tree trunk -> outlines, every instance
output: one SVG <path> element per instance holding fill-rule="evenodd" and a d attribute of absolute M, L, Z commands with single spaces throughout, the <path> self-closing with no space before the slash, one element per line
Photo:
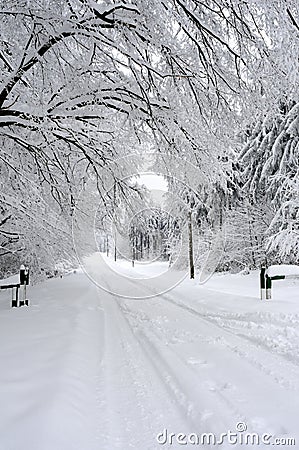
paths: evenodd
<path fill-rule="evenodd" d="M 194 279 L 194 268 L 193 249 L 193 240 L 192 221 L 192 215 L 191 210 L 188 214 L 188 220 L 189 238 L 189 263 L 190 275 L 190 279 Z"/>
<path fill-rule="evenodd" d="M 253 222 L 249 205 L 247 205 L 247 210 L 248 226 L 249 232 L 250 246 L 252 261 L 254 268 L 256 268 L 257 267 L 256 262 L 254 245 L 253 240 L 253 236 L 254 232 L 253 227 Z"/>

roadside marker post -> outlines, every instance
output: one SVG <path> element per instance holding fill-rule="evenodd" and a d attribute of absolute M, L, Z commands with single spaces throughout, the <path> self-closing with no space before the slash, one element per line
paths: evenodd
<path fill-rule="evenodd" d="M 27 286 L 29 283 L 29 268 L 22 265 L 20 268 L 20 282 L 21 298 L 19 301 L 19 306 L 29 306 L 29 301 L 27 298 Z"/>
<path fill-rule="evenodd" d="M 11 305 L 12 309 L 14 307 L 29 306 L 29 301 L 27 298 L 27 286 L 29 283 L 29 268 L 23 265 L 20 267 L 19 278 L 19 283 L 10 284 L 4 285 L 0 285 L 0 290 L 12 289 Z M 20 299 L 19 290 L 20 289 L 21 291 L 21 295 L 22 299 Z"/>
<path fill-rule="evenodd" d="M 11 307 L 18 307 L 19 295 L 19 285 L 16 285 L 12 287 L 12 294 Z"/>
<path fill-rule="evenodd" d="M 281 272 L 286 271 L 286 275 L 274 275 L 270 276 L 268 273 L 271 268 L 275 268 L 275 266 L 271 266 L 267 268 L 262 267 L 260 273 L 260 296 L 261 300 L 270 300 L 272 297 L 272 281 L 276 280 L 280 280 L 290 278 L 299 278 L 298 271 L 296 266 L 289 266 L 286 270 L 285 266 L 281 268 Z M 294 273 L 292 273 L 292 270 L 294 270 Z M 291 267 L 291 271 L 289 269 Z"/>
<path fill-rule="evenodd" d="M 266 268 L 264 267 L 261 268 L 260 277 L 260 296 L 261 300 L 265 299 L 266 298 L 265 285 L 265 274 Z"/>
<path fill-rule="evenodd" d="M 266 300 L 272 299 L 271 298 L 271 294 L 272 282 L 271 277 L 269 277 L 266 273 Z"/>

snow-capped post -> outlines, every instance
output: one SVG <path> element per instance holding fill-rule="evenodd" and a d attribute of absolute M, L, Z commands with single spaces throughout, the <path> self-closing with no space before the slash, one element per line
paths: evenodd
<path fill-rule="evenodd" d="M 21 293 L 19 302 L 19 306 L 27 306 L 29 305 L 29 301 L 27 298 L 27 286 L 29 283 L 29 268 L 24 266 L 25 265 L 21 265 L 20 270 L 20 287 Z"/>
<path fill-rule="evenodd" d="M 20 274 L 19 272 L 20 279 L 20 283 L 22 286 L 25 282 L 25 267 L 26 266 L 22 265 L 20 267 Z"/>
<path fill-rule="evenodd" d="M 260 296 L 261 300 L 262 300 L 266 298 L 265 285 L 265 273 L 266 269 L 263 265 L 263 267 L 261 267 L 260 276 Z"/>

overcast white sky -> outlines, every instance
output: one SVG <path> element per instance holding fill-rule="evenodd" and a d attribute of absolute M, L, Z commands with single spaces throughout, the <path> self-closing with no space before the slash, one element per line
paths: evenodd
<path fill-rule="evenodd" d="M 152 173 L 148 173 L 150 174 L 142 174 L 137 180 L 138 184 L 142 185 L 143 184 L 150 190 L 161 190 L 166 192 L 168 190 L 167 183 L 163 177 Z"/>

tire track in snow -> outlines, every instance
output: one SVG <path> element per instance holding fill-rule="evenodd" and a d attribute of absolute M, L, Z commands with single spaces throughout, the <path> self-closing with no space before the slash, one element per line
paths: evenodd
<path fill-rule="evenodd" d="M 199 311 L 185 304 L 179 303 L 167 294 L 162 298 L 169 303 L 199 318 L 203 321 L 221 330 L 223 338 L 221 344 L 222 345 L 231 351 L 239 355 L 242 359 L 246 359 L 251 364 L 265 374 L 270 376 L 276 383 L 290 390 L 298 391 L 297 382 L 299 375 L 298 366 L 287 358 L 284 361 L 284 366 L 288 363 L 288 379 L 275 371 L 275 368 L 281 366 L 281 362 L 280 357 L 284 357 L 284 355 L 271 352 L 270 348 L 262 345 L 261 342 L 250 338 L 244 334 L 236 333 L 230 329 L 227 329 L 224 324 L 220 324 L 211 318 L 208 314 L 199 312 Z M 229 343 L 229 338 L 231 336 L 237 338 L 244 349 L 244 341 L 245 341 L 250 352 L 251 353 L 246 352 L 235 344 Z M 270 367 L 268 361 L 268 368 L 266 365 L 266 359 L 262 356 L 258 359 L 255 354 L 263 352 L 272 359 Z M 289 379 L 292 373 L 293 381 Z M 224 339 L 225 334 L 228 338 L 228 339 Z M 255 355 L 253 358 L 250 354 Z M 265 361 L 262 363 L 259 361 Z"/>
<path fill-rule="evenodd" d="M 176 398 L 179 408 L 183 409 L 185 415 L 190 418 L 190 424 L 194 430 L 205 432 L 213 432 L 216 434 L 219 429 L 226 430 L 238 420 L 246 421 L 246 417 L 236 405 L 223 395 L 219 389 L 213 387 L 208 390 L 206 385 L 201 386 L 201 380 L 198 372 L 191 368 L 189 363 L 184 359 L 172 348 L 161 340 L 161 334 L 158 334 L 156 330 L 150 329 L 144 329 L 140 324 L 136 323 L 136 314 L 132 321 L 132 311 L 127 307 L 121 307 L 143 349 L 147 352 L 147 354 L 170 394 Z M 215 423 L 217 423 L 217 428 L 215 428 Z M 225 413 L 223 408 L 226 408 Z"/>
<path fill-rule="evenodd" d="M 219 385 L 219 378 L 216 372 L 216 384 L 213 380 L 210 386 L 205 382 L 201 389 L 196 388 L 204 378 L 201 374 L 201 367 L 197 373 L 192 370 L 194 376 L 190 376 L 190 367 L 184 356 L 178 354 L 164 341 L 161 333 L 152 330 L 154 323 L 143 316 L 138 319 L 139 312 L 132 315 L 132 311 L 127 305 L 123 308 L 124 314 L 133 317 L 131 324 L 135 333 L 141 341 L 142 346 L 149 349 L 149 354 L 157 365 L 162 375 L 183 407 L 191 412 L 193 431 L 200 427 L 201 432 L 223 432 L 230 429 L 234 429 L 234 425 L 239 421 L 247 423 L 250 429 L 255 432 L 259 429 L 261 434 L 269 430 L 275 435 L 288 434 L 288 423 L 286 418 L 285 426 L 275 419 L 268 421 L 263 408 L 257 412 L 254 399 L 259 399 L 259 393 L 249 374 L 249 379 L 238 378 L 238 372 L 242 367 L 242 361 L 237 354 L 237 384 L 233 385 L 234 391 L 223 389 L 223 385 Z M 204 428 L 201 427 L 203 423 L 196 407 L 198 405 L 205 405 L 207 400 L 210 408 L 214 413 L 215 428 L 209 426 L 208 422 L 204 421 Z M 220 341 L 207 338 L 206 342 L 213 345 L 218 345 Z M 266 379 L 261 380 L 261 394 L 268 383 Z M 292 402 L 293 397 L 289 396 L 289 400 L 283 403 Z M 269 403 L 275 408 L 275 399 Z M 213 395 L 209 395 L 208 391 L 213 391 Z M 182 314 L 179 321 L 184 321 Z M 248 401 L 252 404 L 248 408 Z M 176 377 L 183 374 L 179 379 Z M 212 381 L 214 376 L 212 371 Z"/>
<path fill-rule="evenodd" d="M 196 375 L 190 375 L 190 366 L 186 360 L 180 362 L 176 360 L 175 368 L 173 362 L 177 358 L 162 346 L 163 350 L 161 352 L 161 336 L 158 334 L 149 334 L 141 330 L 138 331 L 132 322 L 128 318 L 128 309 L 119 305 L 123 302 L 126 305 L 128 301 L 120 300 L 116 297 L 115 301 L 122 310 L 122 314 L 129 324 L 135 341 L 138 341 L 143 353 L 152 366 L 169 396 L 175 399 L 176 407 L 188 420 L 193 432 L 198 429 L 199 422 L 203 423 L 205 418 L 200 415 L 194 408 L 194 389 L 192 389 L 196 382 Z M 169 298 L 169 294 L 165 294 L 159 298 L 165 300 L 175 308 L 187 312 L 215 330 L 221 330 L 221 336 L 226 335 L 216 342 L 211 338 L 208 343 L 216 345 L 219 348 L 223 347 L 229 350 L 237 357 L 237 369 L 241 367 L 241 361 L 248 363 L 255 369 L 259 369 L 264 375 L 271 375 L 271 379 L 285 388 L 292 389 L 297 387 L 291 385 L 287 379 L 279 374 L 272 371 L 272 361 L 267 361 L 267 365 L 260 363 L 263 357 L 256 358 L 252 357 L 260 347 L 253 344 L 249 346 L 249 353 L 243 349 L 248 349 L 248 342 L 241 336 L 230 330 L 226 330 L 212 319 L 188 306 L 176 302 L 174 298 Z M 236 408 L 232 401 L 231 402 L 228 395 L 221 393 L 217 387 L 211 387 L 218 398 L 216 403 L 222 401 L 222 407 L 230 416 L 235 414 L 240 418 L 246 418 L 246 414 L 242 413 L 242 407 Z M 207 397 L 205 392 L 196 391 L 196 398 L 199 403 L 203 403 L 203 399 Z M 185 372 L 183 383 L 177 377 L 177 367 L 180 366 L 180 371 Z M 232 337 L 239 342 L 241 346 L 231 342 Z M 215 394 L 212 403 L 216 410 L 215 401 Z M 245 393 L 247 392 L 243 383 L 241 386 Z M 134 281 L 129 279 L 128 282 L 134 285 Z M 203 432 L 207 432 L 207 428 L 206 424 Z M 146 292 L 153 292 L 145 288 Z M 277 355 L 271 355 L 276 359 Z M 180 318 L 180 313 L 176 315 Z M 182 359 L 180 355 L 177 359 Z M 188 385 L 192 387 L 186 389 Z M 223 410 L 219 416 L 223 415 Z"/>
<path fill-rule="evenodd" d="M 156 435 L 169 425 L 176 430 L 186 429 L 190 431 L 190 423 L 181 408 L 176 407 L 173 396 L 165 388 L 158 371 L 154 368 L 151 361 L 141 345 L 119 306 L 118 299 L 103 293 L 102 302 L 106 317 L 105 321 L 106 345 L 104 361 L 105 379 L 105 389 L 108 388 L 107 399 L 107 408 L 109 433 L 106 440 L 106 449 L 141 448 L 148 450 L 159 448 L 155 441 Z"/>
<path fill-rule="evenodd" d="M 297 381 L 299 377 L 299 369 L 297 364 L 290 358 L 281 353 L 273 353 L 273 347 L 268 346 L 261 342 L 254 339 L 250 339 L 242 333 L 237 333 L 232 330 L 227 328 L 224 323 L 219 323 L 209 314 L 205 312 L 201 312 L 181 302 L 176 301 L 172 295 L 168 293 L 161 295 L 158 292 L 156 296 L 162 298 L 170 304 L 186 311 L 192 315 L 196 316 L 206 323 L 212 325 L 216 328 L 221 330 L 222 338 L 221 345 L 237 355 L 242 359 L 246 359 L 249 364 L 257 369 L 265 375 L 270 376 L 273 381 L 279 385 L 289 390 L 298 391 L 298 385 Z M 287 367 L 287 378 L 275 370 L 282 365 Z M 241 343 L 241 347 L 229 342 L 230 336 L 236 338 Z M 144 291 L 151 295 L 154 294 L 154 290 L 147 286 L 143 286 Z M 127 278 L 127 282 L 134 285 L 134 280 Z M 244 351 L 244 346 L 248 348 L 248 351 Z M 256 354 L 262 355 L 257 359 Z M 225 334 L 228 339 L 223 339 Z M 220 295 L 218 290 L 216 294 Z M 280 359 L 283 358 L 283 363 Z"/>

